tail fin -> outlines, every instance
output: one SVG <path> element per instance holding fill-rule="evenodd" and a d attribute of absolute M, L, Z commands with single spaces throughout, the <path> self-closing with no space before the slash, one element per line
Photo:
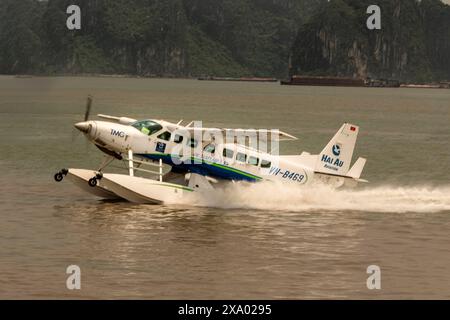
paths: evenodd
<path fill-rule="evenodd" d="M 316 163 L 315 170 L 317 172 L 335 175 L 346 175 L 349 171 L 352 157 L 357 137 L 359 131 L 359 127 L 355 125 L 345 123 L 338 131 L 319 155 Z"/>

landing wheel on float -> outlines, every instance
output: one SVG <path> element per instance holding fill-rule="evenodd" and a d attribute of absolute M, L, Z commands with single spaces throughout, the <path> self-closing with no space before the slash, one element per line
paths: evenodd
<path fill-rule="evenodd" d="M 62 169 L 61 171 L 57 172 L 54 176 L 54 180 L 58 182 L 62 181 L 65 175 L 66 176 L 68 172 L 68 169 Z"/>
<path fill-rule="evenodd" d="M 102 174 L 101 172 L 98 172 L 93 178 L 89 179 L 88 184 L 92 187 L 93 187 L 97 186 L 98 182 L 98 180 L 101 180 L 103 175 Z"/>
<path fill-rule="evenodd" d="M 98 178 L 94 177 L 90 179 L 89 180 L 88 182 L 89 186 L 93 187 L 97 186 L 97 179 Z"/>
<path fill-rule="evenodd" d="M 63 176 L 61 172 L 59 172 L 54 175 L 54 180 L 58 182 L 62 181 L 63 180 Z"/>

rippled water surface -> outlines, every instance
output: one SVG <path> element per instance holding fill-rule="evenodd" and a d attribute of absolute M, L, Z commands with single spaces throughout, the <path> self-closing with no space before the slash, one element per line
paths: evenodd
<path fill-rule="evenodd" d="M 263 298 L 450 298 L 450 90 L 294 87 L 268 83 L 211 82 L 207 81 L 109 78 L 28 78 L 0 77 L 0 164 L 2 169 L 0 188 L 0 298 Z M 364 175 L 371 183 L 354 190 L 334 190 L 324 187 L 302 188 L 261 183 L 256 185 L 239 184 L 194 206 L 153 206 L 101 201 L 78 189 L 67 181 L 57 184 L 51 176 L 62 167 L 96 168 L 102 159 L 100 152 L 76 133 L 73 124 L 83 118 L 85 99 L 88 94 L 94 95 L 93 112 L 177 121 L 204 120 L 204 126 L 260 128 L 278 128 L 299 137 L 299 141 L 287 142 L 280 148 L 283 153 L 319 152 L 344 121 L 352 122 L 362 126 L 355 155 L 369 158 Z M 80 266 L 82 274 L 82 290 L 66 290 L 66 267 L 72 264 Z M 383 289 L 370 291 L 366 286 L 366 267 L 374 264 L 381 267 Z"/>

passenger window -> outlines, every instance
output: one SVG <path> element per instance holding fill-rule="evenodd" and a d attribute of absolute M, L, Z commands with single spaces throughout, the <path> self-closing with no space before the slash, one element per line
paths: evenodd
<path fill-rule="evenodd" d="M 164 132 L 157 136 L 157 138 L 167 141 L 169 141 L 171 136 L 171 133 L 167 131 Z"/>
<path fill-rule="evenodd" d="M 177 143 L 181 143 L 183 140 L 183 136 L 176 134 L 175 134 L 174 138 L 174 142 Z"/>
<path fill-rule="evenodd" d="M 261 160 L 261 168 L 270 168 L 271 166 L 271 162 L 267 160 Z"/>
<path fill-rule="evenodd" d="M 242 162 L 246 162 L 247 155 L 242 153 L 237 153 L 236 158 L 237 161 Z"/>
<path fill-rule="evenodd" d="M 196 140 L 192 138 L 188 141 L 188 146 L 189 144 L 191 148 L 193 148 L 197 147 L 198 143 L 197 140 Z"/>
<path fill-rule="evenodd" d="M 204 151 L 209 153 L 214 154 L 215 152 L 215 145 L 213 144 L 208 144 L 204 149 Z"/>
<path fill-rule="evenodd" d="M 233 158 L 234 154 L 234 152 L 232 150 L 228 149 L 223 149 L 223 156 L 227 158 Z"/>
<path fill-rule="evenodd" d="M 249 159 L 248 163 L 252 165 L 257 166 L 259 162 L 259 159 L 253 156 L 250 156 Z"/>

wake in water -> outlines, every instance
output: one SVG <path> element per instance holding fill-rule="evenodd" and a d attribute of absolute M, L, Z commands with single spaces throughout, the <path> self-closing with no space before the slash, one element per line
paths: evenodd
<path fill-rule="evenodd" d="M 223 191 L 212 194 L 206 198 L 198 199 L 195 205 L 225 208 L 243 208 L 269 210 L 294 211 L 298 212 L 311 211 L 354 211 L 377 212 L 431 212 L 450 211 L 450 186 L 435 188 L 422 186 L 412 187 L 400 187 L 386 186 L 349 189 L 335 189 L 324 185 L 306 186 L 308 187 L 267 182 L 261 182 L 256 184 L 238 183 L 226 187 Z"/>

